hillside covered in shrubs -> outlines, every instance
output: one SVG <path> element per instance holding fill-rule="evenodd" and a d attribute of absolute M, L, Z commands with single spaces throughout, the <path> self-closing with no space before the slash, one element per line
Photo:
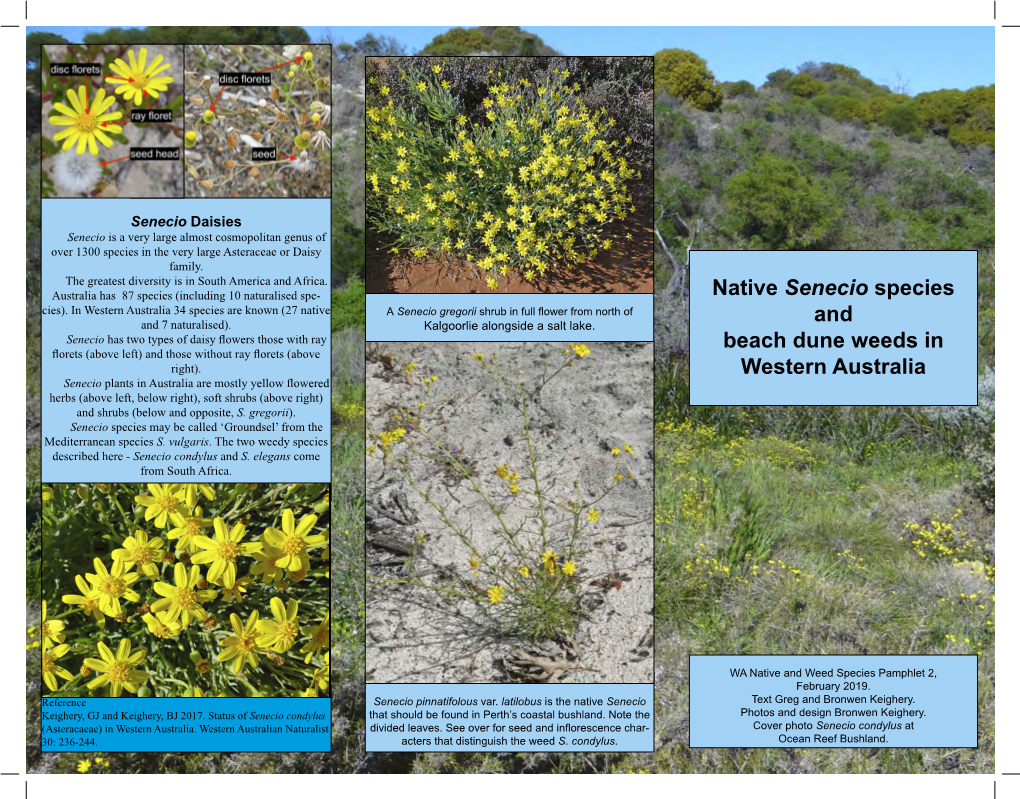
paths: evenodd
<path fill-rule="evenodd" d="M 911 97 L 871 81 L 851 65 L 805 63 L 796 72 L 779 68 L 759 88 L 746 81 L 718 83 L 704 60 L 688 50 L 665 50 L 656 55 L 655 174 L 657 262 L 663 295 L 656 352 L 669 360 L 686 357 L 685 327 L 684 277 L 688 249 L 834 250 L 969 249 L 979 252 L 980 286 L 980 360 L 983 367 L 994 363 L 994 86 L 928 92 Z"/>
<path fill-rule="evenodd" d="M 995 581 L 994 86 L 950 89 L 911 96 L 878 84 L 849 65 L 824 63 L 774 71 L 760 87 L 745 81 L 718 83 L 705 60 L 688 50 L 657 53 L 655 121 L 656 369 L 656 732 L 660 740 L 651 768 L 676 773 L 988 773 L 994 770 Z M 690 406 L 688 377 L 689 259 L 691 250 L 975 250 L 979 268 L 979 371 L 952 376 L 961 381 L 978 380 L 978 406 Z M 973 749 L 688 749 L 690 654 L 906 654 L 977 654 L 979 745 Z"/>

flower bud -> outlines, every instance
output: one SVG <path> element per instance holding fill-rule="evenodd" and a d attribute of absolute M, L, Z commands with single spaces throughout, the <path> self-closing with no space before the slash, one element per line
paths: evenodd
<path fill-rule="evenodd" d="M 206 123 L 210 124 L 214 122 L 216 117 L 214 112 L 210 108 L 204 112 L 203 117 Z"/>
<path fill-rule="evenodd" d="M 278 100 L 280 96 L 279 88 L 273 87 L 270 92 L 270 96 L 273 101 Z"/>
<path fill-rule="evenodd" d="M 193 130 L 189 131 L 185 134 L 185 147 L 190 148 L 194 147 L 197 141 L 197 132 Z"/>

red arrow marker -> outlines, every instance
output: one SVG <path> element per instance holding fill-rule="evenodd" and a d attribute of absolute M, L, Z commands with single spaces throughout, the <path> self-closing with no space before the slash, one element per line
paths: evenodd
<path fill-rule="evenodd" d="M 117 76 L 102 75 L 101 77 L 106 78 L 118 80 L 124 80 L 124 78 Z M 128 77 L 127 82 L 129 83 L 133 83 L 134 79 Z"/>
<path fill-rule="evenodd" d="M 282 159 L 297 160 L 297 157 L 292 155 L 278 155 L 277 157 L 278 159 Z"/>
<path fill-rule="evenodd" d="M 106 122 L 101 123 L 101 127 L 105 128 L 105 127 L 113 125 L 120 126 L 130 124 L 131 120 L 122 120 L 118 121 Z"/>
<path fill-rule="evenodd" d="M 221 87 L 220 91 L 215 101 L 211 105 L 210 110 L 215 111 L 216 106 L 222 94 L 225 87 Z"/>
<path fill-rule="evenodd" d="M 85 112 L 87 116 L 89 112 L 88 92 L 89 81 L 87 77 L 85 80 Z"/>
<path fill-rule="evenodd" d="M 121 158 L 120 158 L 109 161 L 102 161 L 101 164 L 104 167 L 110 164 L 121 160 L 125 160 L 130 158 L 130 156 L 126 156 Z"/>
<path fill-rule="evenodd" d="M 257 74 L 264 72 L 270 71 L 289 64 L 297 63 L 303 60 L 302 56 L 291 61 L 285 62 L 269 68 L 261 70 Z"/>

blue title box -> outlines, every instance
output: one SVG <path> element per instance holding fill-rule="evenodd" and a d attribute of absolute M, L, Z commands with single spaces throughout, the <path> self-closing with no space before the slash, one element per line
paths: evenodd
<path fill-rule="evenodd" d="M 331 744 L 330 700 L 325 698 L 42 698 L 41 751 L 58 752 L 329 752 Z"/>
<path fill-rule="evenodd" d="M 690 266 L 690 398 L 691 405 L 974 405 L 977 401 L 977 253 L 973 251 L 859 251 L 819 252 L 693 251 Z"/>
<path fill-rule="evenodd" d="M 439 294 L 398 295 L 386 294 L 368 294 L 366 300 L 366 341 L 543 341 L 579 340 L 590 341 L 652 341 L 652 294 L 621 295 L 591 294 L 551 295 L 527 294 L 487 295 Z"/>
<path fill-rule="evenodd" d="M 690 747 L 949 747 L 972 748 L 977 746 L 977 655 L 761 656 L 691 655 L 690 660 Z"/>
<path fill-rule="evenodd" d="M 474 751 L 559 752 L 649 752 L 654 750 L 654 686 L 650 684 L 570 684 L 552 685 L 480 684 L 367 684 L 366 752 L 449 752 Z"/>
<path fill-rule="evenodd" d="M 106 203 L 49 199 L 42 203 L 42 479 L 53 482 L 154 480 L 160 482 L 207 477 L 243 482 L 283 479 L 308 482 L 329 480 L 330 368 L 330 200 L 153 200 Z M 184 220 L 180 226 L 135 226 L 135 219 Z M 194 217 L 220 220 L 221 226 L 195 225 Z M 222 240 L 238 234 L 253 237 L 251 241 Z M 180 240 L 184 235 L 211 240 Z"/>

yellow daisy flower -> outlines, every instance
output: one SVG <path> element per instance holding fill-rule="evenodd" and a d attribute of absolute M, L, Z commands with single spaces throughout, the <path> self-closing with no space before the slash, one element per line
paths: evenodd
<path fill-rule="evenodd" d="M 84 578 L 80 575 L 75 575 L 75 582 L 81 594 L 77 595 L 67 594 L 62 596 L 62 602 L 71 605 L 79 605 L 86 616 L 92 615 L 100 628 L 104 627 L 106 617 L 101 608 L 101 596 L 97 589 L 89 586 Z"/>
<path fill-rule="evenodd" d="M 174 529 L 167 531 L 167 538 L 171 540 L 179 539 L 176 544 L 176 548 L 180 551 L 188 550 L 192 546 L 194 538 L 202 535 L 203 528 L 212 526 L 214 522 L 210 519 L 203 518 L 204 510 L 200 507 L 196 507 L 193 514 L 187 516 L 180 512 L 176 517 L 170 517 L 174 525 Z"/>
<path fill-rule="evenodd" d="M 282 554 L 274 565 L 290 572 L 308 571 L 308 558 L 307 549 L 322 545 L 327 539 L 322 535 L 310 535 L 309 533 L 319 518 L 314 514 L 306 514 L 296 526 L 293 512 L 289 509 L 284 509 L 282 516 L 282 531 L 272 528 L 266 529 L 264 536 L 270 545 L 280 550 Z"/>
<path fill-rule="evenodd" d="M 296 621 L 298 609 L 298 601 L 290 599 L 286 608 L 279 597 L 273 597 L 270 602 L 270 607 L 275 620 L 257 622 L 257 629 L 260 634 L 257 642 L 260 647 L 270 648 L 279 653 L 284 653 L 292 647 L 299 633 L 299 628 Z"/>
<path fill-rule="evenodd" d="M 71 647 L 67 644 L 61 644 L 52 649 L 44 652 L 42 658 L 42 663 L 43 679 L 45 683 L 51 691 L 58 691 L 58 684 L 56 679 L 58 676 L 67 681 L 72 679 L 73 675 L 55 662 L 68 652 Z"/>
<path fill-rule="evenodd" d="M 323 620 L 319 625 L 302 628 L 302 632 L 310 637 L 310 640 L 301 648 L 300 652 L 305 655 L 305 663 L 308 664 L 313 656 L 318 656 L 323 648 L 328 648 L 329 644 L 329 612 L 328 610 Z"/>
<path fill-rule="evenodd" d="M 114 96 L 106 96 L 105 89 L 100 89 L 89 104 L 85 86 L 80 86 L 77 91 L 70 89 L 65 93 L 71 107 L 59 102 L 54 102 L 53 109 L 63 116 L 52 116 L 48 119 L 52 124 L 66 128 L 53 135 L 54 141 L 64 140 L 62 150 L 70 150 L 77 141 L 76 151 L 79 155 L 84 153 L 87 146 L 91 155 L 98 155 L 97 140 L 106 147 L 113 147 L 113 141 L 106 133 L 122 133 L 122 126 L 110 123 L 121 118 L 122 111 L 105 112 L 116 101 Z"/>
<path fill-rule="evenodd" d="M 257 542 L 240 543 L 245 531 L 244 525 L 239 522 L 229 532 L 222 518 L 216 517 L 214 521 L 215 532 L 213 539 L 203 536 L 194 537 L 194 543 L 204 551 L 192 556 L 192 563 L 197 564 L 211 563 L 207 576 L 210 581 L 217 581 L 222 577 L 223 586 L 228 589 L 232 588 L 237 577 L 236 558 L 240 555 L 249 555 L 261 548 L 261 544 Z"/>
<path fill-rule="evenodd" d="M 173 82 L 173 78 L 168 75 L 156 77 L 162 72 L 170 68 L 170 63 L 161 64 L 163 56 L 159 55 L 147 64 L 147 49 L 143 47 L 137 60 L 134 51 L 128 51 L 129 65 L 121 57 L 110 63 L 110 69 L 121 77 L 107 77 L 106 82 L 117 86 L 114 93 L 123 94 L 128 102 L 134 101 L 135 105 L 141 105 L 144 95 L 157 99 L 160 92 L 166 92 L 169 84 Z"/>
<path fill-rule="evenodd" d="M 178 495 L 181 489 L 180 484 L 147 484 L 151 496 L 139 495 L 135 497 L 135 501 L 146 508 L 145 521 L 154 520 L 155 526 L 161 529 L 166 526 L 168 518 L 177 526 L 182 526 L 183 514 L 188 511 L 182 504 Z"/>
<path fill-rule="evenodd" d="M 110 684 L 110 697 L 120 697 L 125 689 L 131 693 L 137 693 L 140 686 L 149 678 L 147 672 L 134 668 L 146 658 L 146 650 L 141 649 L 131 652 L 132 644 L 128 638 L 122 638 L 119 643 L 115 656 L 104 642 L 98 642 L 98 650 L 102 659 L 86 658 L 84 662 L 87 667 L 100 674 L 87 685 L 92 690 Z"/>
<path fill-rule="evenodd" d="M 53 620 L 47 621 L 47 603 L 43 600 L 42 605 L 41 636 L 42 644 L 44 650 L 61 643 L 65 642 L 65 635 L 61 632 L 65 627 L 64 621 L 60 620 Z"/>
<path fill-rule="evenodd" d="M 127 571 L 123 560 L 114 558 L 112 569 L 108 570 L 99 557 L 94 559 L 95 574 L 87 573 L 86 577 L 98 594 L 100 609 L 108 616 L 115 617 L 121 614 L 120 598 L 139 603 L 141 597 L 129 586 L 140 578 L 139 573 Z"/>
<path fill-rule="evenodd" d="M 169 638 L 177 636 L 182 630 L 181 624 L 177 620 L 172 621 L 167 619 L 167 612 L 165 611 L 155 614 L 147 613 L 141 618 L 146 624 L 150 633 L 159 638 Z"/>
<path fill-rule="evenodd" d="M 234 613 L 229 617 L 234 634 L 223 639 L 219 642 L 224 649 L 217 657 L 218 662 L 233 660 L 233 670 L 235 674 L 240 674 L 246 661 L 253 667 L 257 667 L 259 662 L 258 655 L 261 647 L 258 643 L 257 626 L 259 619 L 259 613 L 256 609 L 250 615 L 245 625 L 242 626 L 240 617 Z"/>
<path fill-rule="evenodd" d="M 504 597 L 504 591 L 503 586 L 497 585 L 487 590 L 488 597 L 491 604 L 498 604 Z"/>
<path fill-rule="evenodd" d="M 209 614 L 200 603 L 216 598 L 216 592 L 211 589 L 201 590 L 196 587 L 201 575 L 199 565 L 192 565 L 190 573 L 182 563 L 176 563 L 174 573 L 174 585 L 162 582 L 154 583 L 153 588 L 162 598 L 151 604 L 151 610 L 157 613 L 167 610 L 166 621 L 175 621 L 180 618 L 182 626 L 186 628 L 193 618 L 202 622 Z"/>
<path fill-rule="evenodd" d="M 136 530 L 134 536 L 126 538 L 123 543 L 124 548 L 115 550 L 111 553 L 115 560 L 119 558 L 129 565 L 133 566 L 151 579 L 157 578 L 160 574 L 156 563 L 162 563 L 163 559 L 162 549 L 164 544 L 162 539 L 157 537 L 150 539 L 144 530 Z"/>

